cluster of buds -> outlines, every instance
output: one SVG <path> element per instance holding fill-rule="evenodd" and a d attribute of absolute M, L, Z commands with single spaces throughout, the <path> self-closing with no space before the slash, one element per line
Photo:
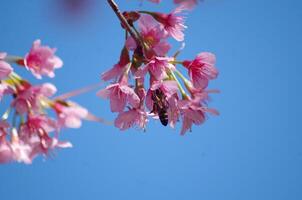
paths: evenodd
<path fill-rule="evenodd" d="M 42 46 L 40 40 L 36 40 L 28 53 L 23 57 L 7 55 L 8 53 L 0 52 L 0 95 L 1 111 L 3 105 L 7 105 L 6 102 L 10 102 L 9 103 L 0 120 L 0 163 L 5 163 L 13 161 L 22 162 L 28 164 L 38 155 L 50 156 L 54 149 L 59 148 L 67 148 L 72 146 L 70 142 L 64 141 L 59 141 L 59 133 L 62 128 L 79 128 L 81 125 L 81 120 L 88 116 L 88 111 L 84 108 L 73 102 L 64 99 L 52 98 L 56 91 L 56 87 L 50 83 L 46 83 L 39 85 L 33 85 L 28 81 L 19 76 L 14 70 L 13 65 L 20 66 L 31 72 L 36 78 L 40 79 L 44 76 L 55 77 L 54 70 L 58 68 L 62 67 L 63 63 L 61 59 L 55 55 L 56 49 L 49 48 L 48 46 Z"/>
<path fill-rule="evenodd" d="M 147 11 L 132 11 L 121 13 L 113 0 L 108 0 L 108 2 L 120 20 L 123 28 L 126 33 L 125 43 L 121 51 L 121 55 L 119 61 L 112 68 L 101 75 L 101 79 L 105 81 L 114 81 L 104 89 L 100 90 L 97 95 L 101 97 L 110 99 L 110 103 L 111 111 L 118 113 L 114 125 L 122 131 L 134 126 L 145 130 L 149 118 L 159 119 L 163 126 L 167 126 L 169 124 L 173 129 L 178 121 L 182 121 L 181 135 L 183 135 L 189 130 L 191 130 L 193 124 L 198 125 L 202 124 L 206 120 L 207 113 L 218 115 L 218 112 L 214 109 L 208 108 L 207 103 L 209 99 L 209 94 L 217 92 L 216 90 L 208 90 L 207 88 L 209 81 L 214 79 L 218 76 L 218 72 L 215 66 L 215 55 L 208 52 L 199 53 L 194 59 L 181 61 L 177 59 L 180 50 L 169 56 L 168 54 L 171 48 L 168 39 L 172 38 L 181 43 L 184 39 L 185 21 L 182 13 L 193 7 L 198 1 L 188 1 L 175 0 L 174 2 L 180 4 L 177 8 L 170 13 L 163 13 Z M 180 72 L 185 70 L 188 74 L 188 78 Z M 158 4 L 160 0 L 149 0 Z M 185 68 L 180 70 L 179 66 Z"/>

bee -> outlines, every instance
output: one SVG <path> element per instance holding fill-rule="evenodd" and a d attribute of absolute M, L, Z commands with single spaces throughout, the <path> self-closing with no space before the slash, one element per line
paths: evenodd
<path fill-rule="evenodd" d="M 164 94 L 160 89 L 156 89 L 152 94 L 152 99 L 154 103 L 153 104 L 153 108 L 151 112 L 152 113 L 157 114 L 159 117 L 160 121 L 163 126 L 167 126 L 168 122 L 168 115 L 167 111 L 169 107 L 169 105 Z"/>

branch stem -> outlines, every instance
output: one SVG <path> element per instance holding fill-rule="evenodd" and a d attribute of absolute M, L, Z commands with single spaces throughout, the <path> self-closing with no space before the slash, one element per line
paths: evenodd
<path fill-rule="evenodd" d="M 127 21 L 127 20 L 123 15 L 119 9 L 118 6 L 114 0 L 107 0 L 108 3 L 114 12 L 117 16 L 123 26 L 130 34 L 133 38 L 139 47 L 140 46 L 142 45 L 140 39 L 134 31 L 133 31 L 131 27 Z"/>

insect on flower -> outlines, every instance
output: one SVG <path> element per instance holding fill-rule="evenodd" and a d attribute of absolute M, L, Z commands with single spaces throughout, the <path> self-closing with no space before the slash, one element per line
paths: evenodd
<path fill-rule="evenodd" d="M 153 109 L 152 109 L 151 113 L 157 114 L 158 115 L 162 125 L 165 126 L 167 126 L 168 122 L 168 113 L 167 111 L 169 107 L 169 104 L 167 100 L 166 101 L 166 97 L 164 94 L 160 89 L 156 89 L 152 94 L 153 105 Z"/>

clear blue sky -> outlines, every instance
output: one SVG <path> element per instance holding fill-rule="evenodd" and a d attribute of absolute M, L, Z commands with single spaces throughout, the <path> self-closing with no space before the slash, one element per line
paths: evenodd
<path fill-rule="evenodd" d="M 219 109 L 221 117 L 211 117 L 204 126 L 193 128 L 193 133 L 182 137 L 178 135 L 179 127 L 175 130 L 164 128 L 157 122 L 150 122 L 146 133 L 134 129 L 121 133 L 116 128 L 86 121 L 81 129 L 64 131 L 62 136 L 72 141 L 74 148 L 60 151 L 54 159 L 36 159 L 32 165 L 12 164 L 0 166 L 0 200 L 37 200 L 70 199 L 75 200 L 90 199 L 118 200 L 122 199 L 141 200 L 169 199 L 210 200 L 302 200 L 302 172 L 301 85 L 302 8 L 302 3 L 298 0 L 283 1 L 279 0 L 207 0 L 187 16 L 186 48 L 180 57 L 191 58 L 201 51 L 211 51 L 217 55 L 217 66 L 220 71 L 220 77 L 209 86 L 221 89 L 221 94 L 213 96 L 213 100 L 210 105 Z M 11 0 L 2 0 L 0 10 L 0 49 L 12 54 L 24 55 L 34 39 L 39 38 L 46 44 L 57 47 L 59 56 L 64 60 L 65 66 L 56 72 L 56 79 L 43 79 L 47 81 L 53 81 L 62 93 L 87 85 L 98 82 L 100 73 L 116 62 L 123 39 L 123 35 L 115 17 L 102 0 L 95 6 L 81 23 L 67 23 L 68 17 L 60 18 L 51 1 L 33 0 L 29 1 Z M 74 99 L 98 115 L 113 120 L 113 115 L 109 112 L 108 101 L 97 98 L 94 92 Z M 138 1 L 116 0 L 123 9 L 138 6 Z M 168 10 L 172 5 L 165 3 L 160 7 L 153 5 L 152 9 Z M 149 4 L 144 4 L 145 8 L 151 8 Z"/>

